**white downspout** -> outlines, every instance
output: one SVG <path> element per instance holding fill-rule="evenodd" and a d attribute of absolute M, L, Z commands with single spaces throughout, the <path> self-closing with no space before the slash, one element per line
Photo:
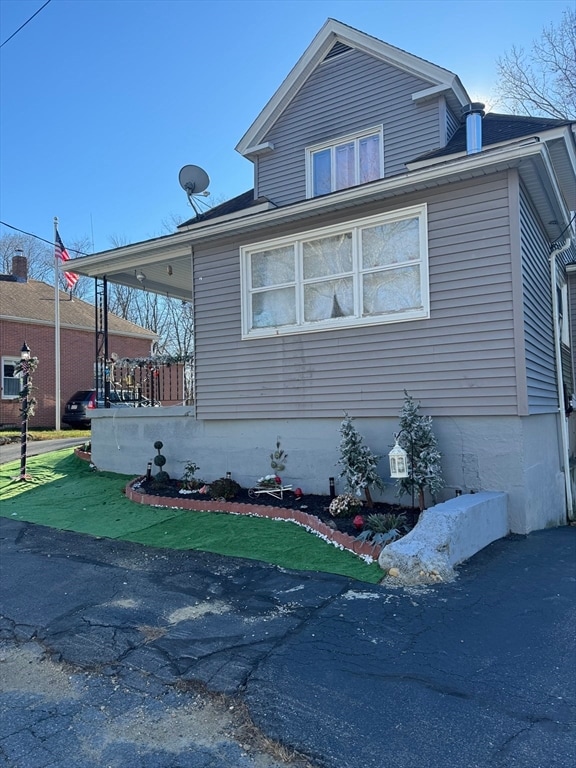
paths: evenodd
<path fill-rule="evenodd" d="M 572 242 L 568 237 L 564 244 L 553 251 L 550 255 L 551 279 L 552 306 L 557 386 L 559 401 L 559 415 L 562 450 L 567 510 L 567 516 L 570 521 L 574 520 L 573 498 L 570 471 L 569 440 L 567 419 L 564 411 L 565 407 L 565 394 L 562 373 L 561 342 L 559 320 L 559 313 L 557 293 L 557 256 L 569 248 Z"/>

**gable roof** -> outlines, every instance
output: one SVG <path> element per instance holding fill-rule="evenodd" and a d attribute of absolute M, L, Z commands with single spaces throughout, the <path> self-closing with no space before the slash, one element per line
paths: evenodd
<path fill-rule="evenodd" d="M 5 320 L 50 326 L 55 325 L 55 291 L 53 286 L 43 282 L 32 280 L 25 281 L 0 280 L 0 320 Z M 95 322 L 95 306 L 77 298 L 70 299 L 69 294 L 59 291 L 60 327 L 65 328 L 94 332 Z M 108 318 L 109 333 L 153 340 L 157 338 L 156 333 L 109 313 Z"/>
<path fill-rule="evenodd" d="M 333 19 L 328 19 L 290 73 L 237 145 L 235 150 L 248 157 L 259 151 L 266 135 L 291 102 L 315 69 L 326 59 L 348 48 L 355 48 L 416 76 L 430 83 L 430 88 L 415 94 L 415 98 L 421 98 L 433 93 L 445 93 L 448 103 L 454 111 L 458 112 L 459 108 L 471 101 L 459 79 L 455 74 L 432 63 Z"/>

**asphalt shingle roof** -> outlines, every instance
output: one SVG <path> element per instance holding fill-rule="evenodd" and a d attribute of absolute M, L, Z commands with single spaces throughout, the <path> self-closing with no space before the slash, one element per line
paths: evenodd
<path fill-rule="evenodd" d="M 53 325 L 55 320 L 55 311 L 54 304 L 55 296 L 54 287 L 43 282 L 32 280 L 25 282 L 14 281 L 3 276 L 0 280 L 0 319 L 18 319 L 35 322 L 45 325 Z M 78 298 L 70 299 L 69 294 L 59 291 L 60 327 L 95 329 L 95 306 Z M 156 338 L 156 334 L 151 331 L 110 313 L 108 319 L 109 332 L 119 333 L 152 339 Z"/>
<path fill-rule="evenodd" d="M 202 221 L 204 221 L 233 213 L 250 208 L 263 202 L 263 198 L 257 199 L 254 198 L 254 189 L 251 189 L 221 204 L 209 209 L 198 217 L 188 220 L 179 225 L 179 228 Z"/>
<path fill-rule="evenodd" d="M 487 113 L 482 120 L 482 146 L 486 147 L 504 142 L 518 140 L 524 137 L 536 135 L 544 131 L 571 124 L 570 121 L 536 117 Z M 207 211 L 200 216 L 189 220 L 179 225 L 179 229 L 188 225 L 248 209 L 263 202 L 263 198 L 254 200 L 254 189 L 251 189 Z M 414 162 L 442 157 L 466 152 L 466 127 L 464 121 L 445 147 L 424 154 L 412 159 Z"/>
<path fill-rule="evenodd" d="M 482 120 L 482 146 L 484 147 L 529 136 L 536 135 L 544 131 L 570 124 L 570 121 L 566 121 L 547 118 L 487 113 Z M 445 147 L 429 152 L 414 159 L 415 161 L 445 156 L 466 151 L 466 126 L 463 122 Z"/>

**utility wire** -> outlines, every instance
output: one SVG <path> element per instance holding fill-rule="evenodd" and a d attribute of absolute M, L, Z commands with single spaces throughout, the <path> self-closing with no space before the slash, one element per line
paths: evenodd
<path fill-rule="evenodd" d="M 4 46 L 10 40 L 21 30 L 37 15 L 52 1 L 50 0 L 46 0 L 46 2 L 26 21 L 11 35 L 4 41 L 0 44 L 0 48 Z"/>
<path fill-rule="evenodd" d="M 572 225 L 576 220 L 576 212 L 572 217 L 568 224 L 560 234 L 556 240 L 555 242 L 556 242 L 560 241 L 564 234 Z"/>
<path fill-rule="evenodd" d="M 27 236 L 31 237 L 48 244 L 54 247 L 54 242 L 47 240 L 46 239 L 31 233 L 25 231 L 8 224 L 6 222 L 0 221 L 0 225 L 7 227 L 11 229 Z M 66 251 L 71 251 L 81 256 L 85 256 L 90 255 L 76 249 L 66 246 Z"/>

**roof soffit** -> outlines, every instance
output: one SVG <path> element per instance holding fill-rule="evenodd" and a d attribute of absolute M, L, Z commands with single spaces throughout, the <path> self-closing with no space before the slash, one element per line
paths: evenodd
<path fill-rule="evenodd" d="M 247 157 L 251 156 L 251 149 L 261 144 L 271 128 L 292 101 L 316 68 L 320 65 L 335 43 L 339 42 L 368 54 L 429 82 L 432 88 L 439 86 L 453 109 L 468 103 L 470 99 L 456 74 L 335 20 L 328 19 L 313 40 L 302 56 L 237 145 L 236 150 Z"/>

